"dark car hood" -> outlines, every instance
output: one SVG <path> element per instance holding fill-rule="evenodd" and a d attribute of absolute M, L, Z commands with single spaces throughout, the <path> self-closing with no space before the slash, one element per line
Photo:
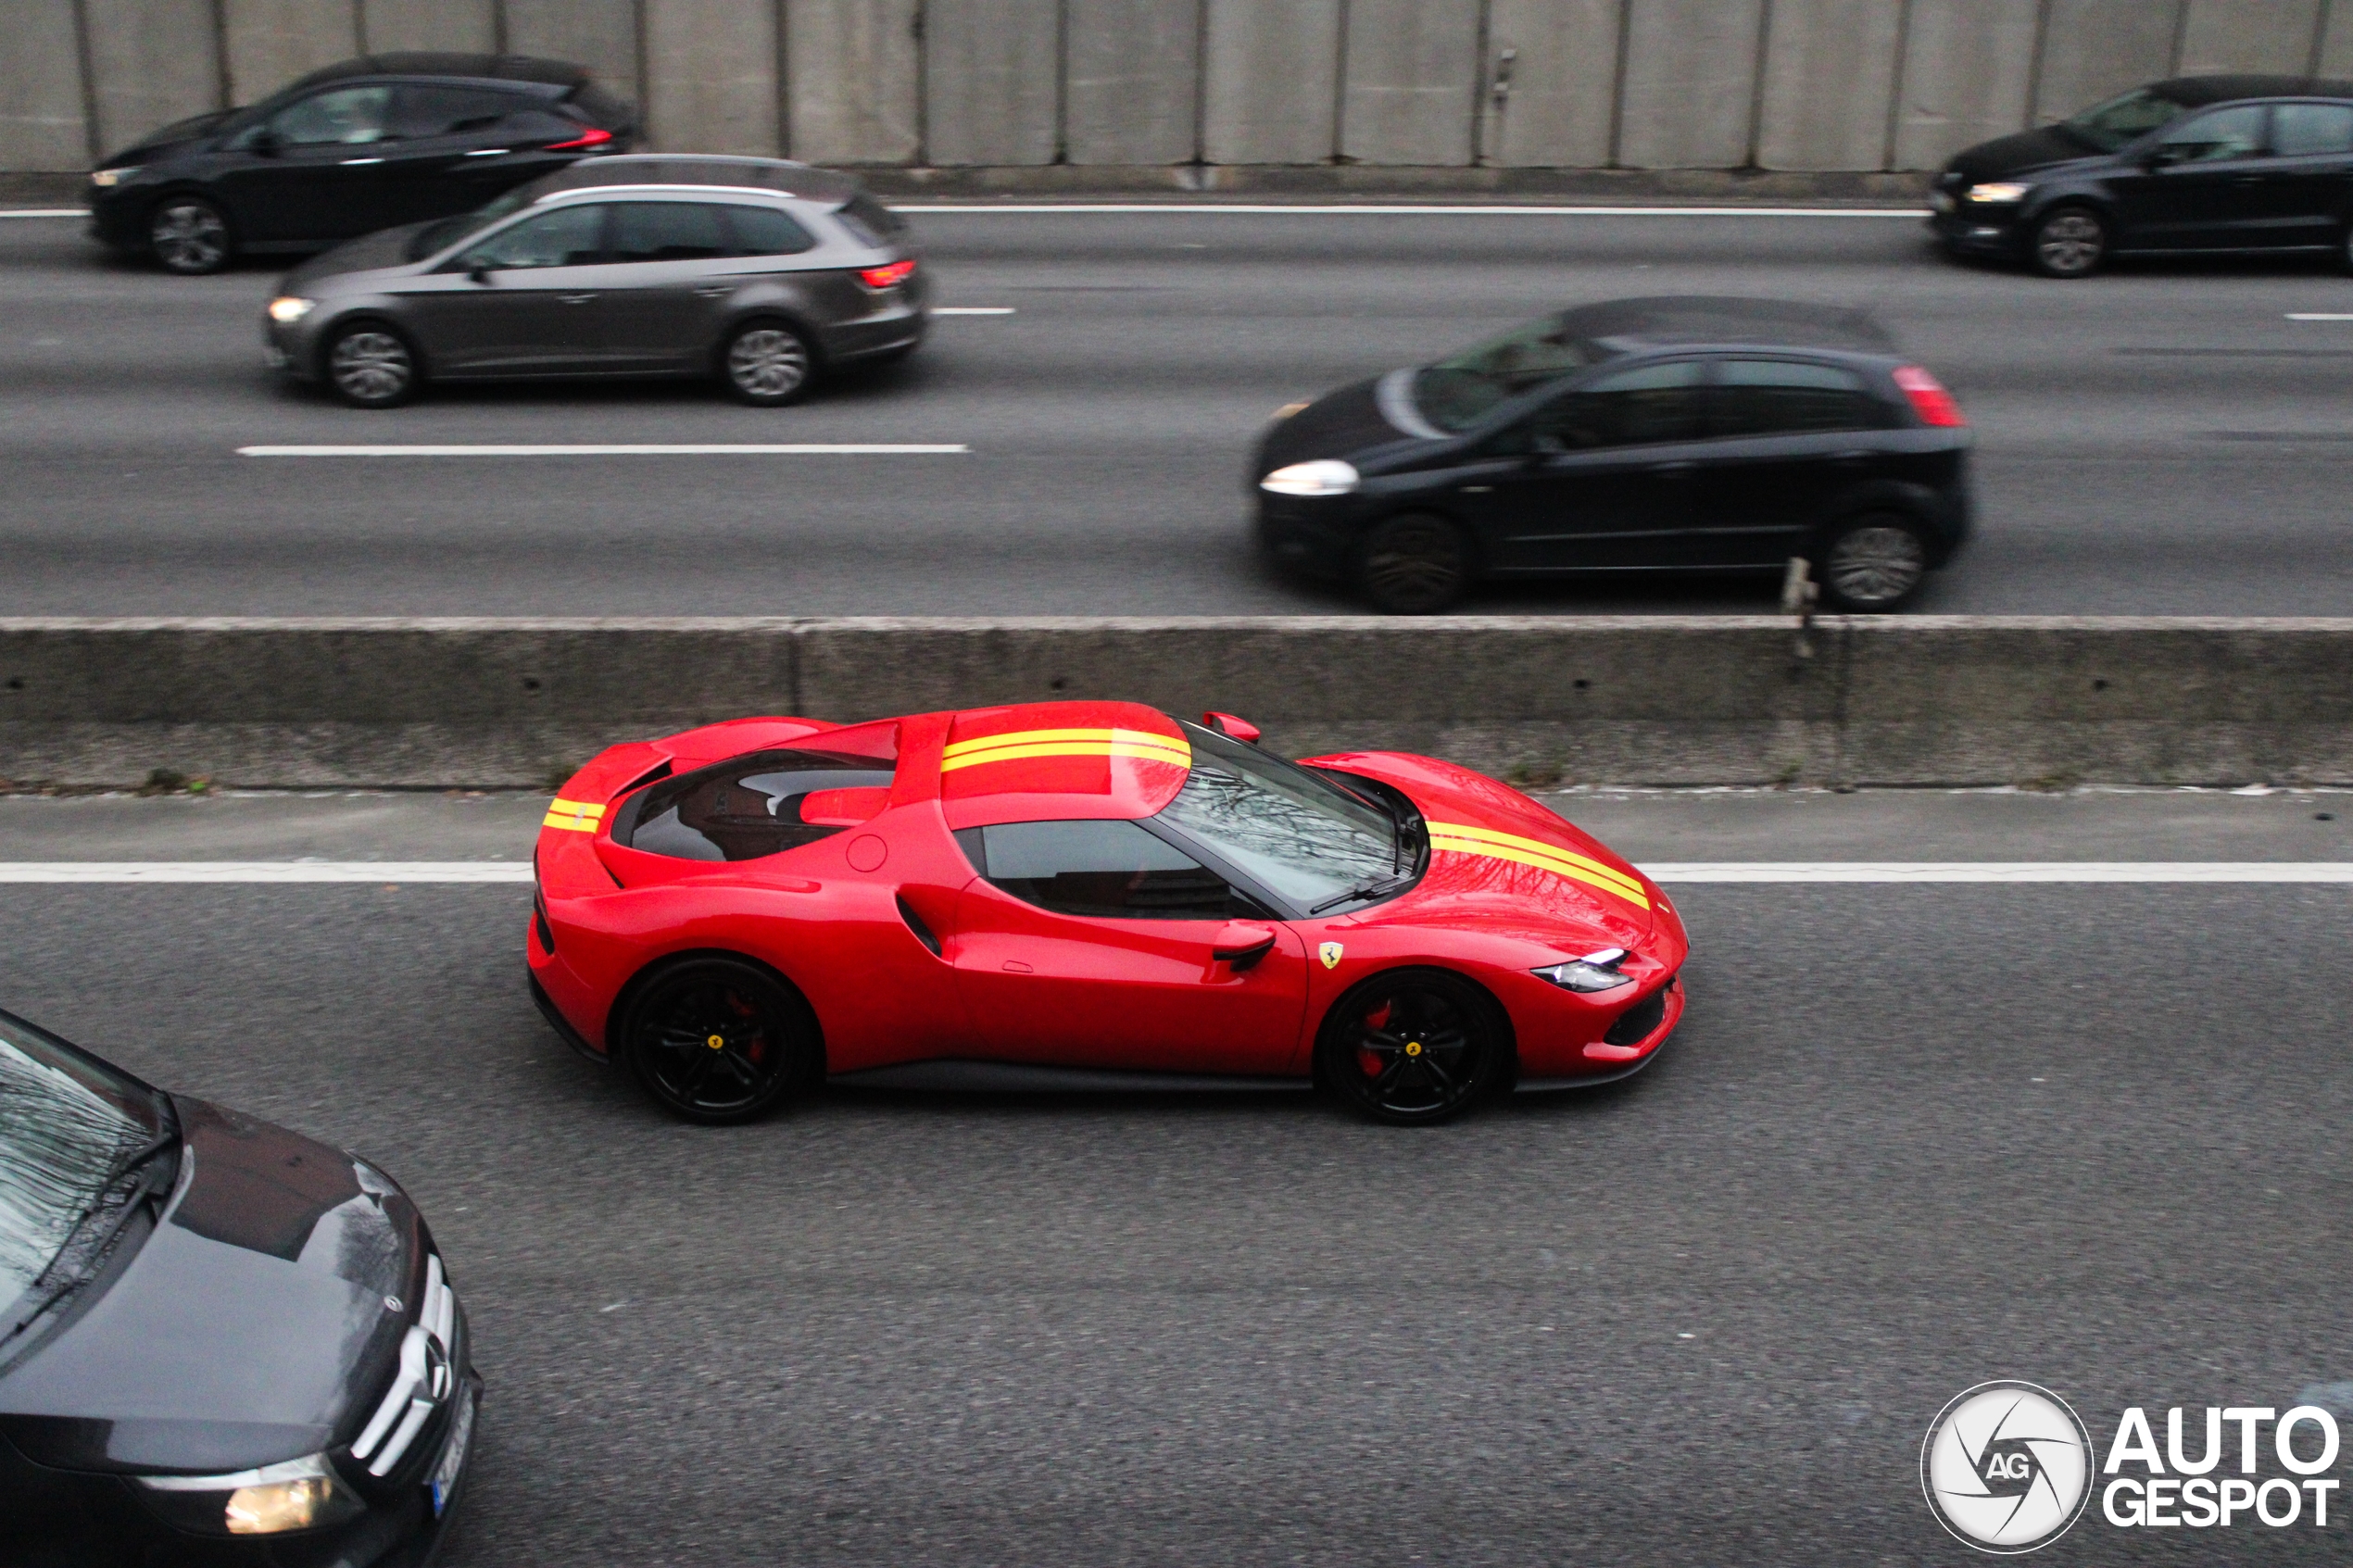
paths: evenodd
<path fill-rule="evenodd" d="M 134 145 L 102 160 L 100 167 L 143 164 L 154 161 L 205 139 L 240 112 L 233 109 L 208 112 L 170 124 L 152 132 Z"/>
<path fill-rule="evenodd" d="M 1252 480 L 1288 464 L 1317 458 L 1344 458 L 1371 446 L 1395 441 L 1406 433 L 1382 414 L 1377 394 L 1381 378 L 1376 377 L 1345 386 L 1314 401 L 1297 413 L 1273 425 L 1262 439 L 1258 468 Z"/>
<path fill-rule="evenodd" d="M 32 1461 L 72 1470 L 230 1472 L 292 1459 L 330 1446 L 358 1400 L 389 1372 L 406 1326 L 397 1300 L 417 1294 L 410 1280 L 422 1264 L 422 1226 L 407 1198 L 337 1150 L 268 1123 L 185 1098 L 177 1099 L 183 1136 L 178 1184 L 157 1226 L 95 1298 L 78 1303 L 63 1327 L 0 1379 L 0 1433 Z"/>
<path fill-rule="evenodd" d="M 376 232 L 356 238 L 305 261 L 286 275 L 287 286 L 325 277 L 409 265 L 407 247 L 411 238 L 430 224 L 418 222 Z"/>
<path fill-rule="evenodd" d="M 1996 180 L 2067 162 L 2108 157 L 2054 125 L 2002 137 L 1969 147 L 1954 157 L 1950 168 L 1972 182 Z"/>

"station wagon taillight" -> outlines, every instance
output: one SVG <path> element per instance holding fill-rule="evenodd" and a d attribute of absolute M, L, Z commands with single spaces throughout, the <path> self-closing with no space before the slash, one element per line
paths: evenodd
<path fill-rule="evenodd" d="M 575 138 L 547 144 L 545 150 L 574 150 L 597 147 L 610 142 L 613 138 L 611 132 L 602 129 L 591 127 L 585 130 Z"/>
<path fill-rule="evenodd" d="M 915 271 L 917 264 L 913 259 L 906 259 L 877 267 L 858 270 L 856 275 L 861 283 L 872 290 L 881 291 L 899 285 Z"/>
<path fill-rule="evenodd" d="M 1894 371 L 1894 380 L 1906 395 L 1923 424 L 1940 428 L 1966 427 L 1968 421 L 1951 394 L 1925 368 L 1907 366 Z"/>

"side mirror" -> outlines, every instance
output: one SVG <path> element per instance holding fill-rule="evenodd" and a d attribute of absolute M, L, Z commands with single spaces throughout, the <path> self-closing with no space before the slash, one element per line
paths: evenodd
<path fill-rule="evenodd" d="M 255 131 L 247 141 L 247 148 L 259 156 L 275 157 L 283 145 L 283 138 L 277 132 L 267 126 Z"/>
<path fill-rule="evenodd" d="M 2151 170 L 2171 167 L 2184 161 L 2185 155 L 2181 147 L 2160 144 L 2145 154 L 2142 161 L 2145 168 Z"/>
<path fill-rule="evenodd" d="M 1255 745 L 1261 740 L 1262 731 L 1258 727 L 1235 715 L 1215 711 L 1207 711 L 1202 716 L 1203 726 L 1214 732 L 1250 745 Z"/>
<path fill-rule="evenodd" d="M 474 259 L 466 263 L 465 271 L 470 281 L 477 284 L 488 284 L 493 270 L 485 260 Z"/>
<path fill-rule="evenodd" d="M 1229 921 L 1220 928 L 1213 941 L 1213 960 L 1228 964 L 1234 973 L 1245 972 L 1263 960 L 1276 946 L 1277 933 L 1267 925 L 1250 922 Z"/>

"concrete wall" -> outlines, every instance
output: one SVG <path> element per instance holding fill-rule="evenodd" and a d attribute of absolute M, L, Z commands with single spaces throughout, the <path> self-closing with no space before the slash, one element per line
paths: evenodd
<path fill-rule="evenodd" d="M 657 147 L 778 154 L 828 163 L 981 168 L 1069 165 L 1138 170 L 1195 164 L 1447 169 L 1771 169 L 1865 172 L 1933 168 L 1962 145 L 2069 114 L 2125 87 L 2183 70 L 2353 71 L 2353 0 L 0 0 L 0 171 L 69 171 L 168 119 L 265 94 L 297 74 L 370 48 L 503 49 L 579 60 L 644 108 Z M 1511 91 L 1499 106 L 1491 91 L 1504 51 L 1512 53 Z"/>
<path fill-rule="evenodd" d="M 1436 753 L 1500 773 L 1528 768 L 1572 781 L 1673 784 L 1843 783 L 1888 784 L 2353 783 L 2353 621 L 1920 617 L 1819 621 L 1804 646 L 1788 620 L 1756 617 L 927 621 L 0 621 L 0 775 L 19 782 L 137 784 L 157 767 L 252 785 L 547 785 L 605 745 L 748 713 L 798 713 L 846 721 L 935 709 L 1085 695 L 1131 698 L 1189 715 L 1214 707 L 1261 722 L 1273 747 L 1295 756 L 1355 745 Z"/>

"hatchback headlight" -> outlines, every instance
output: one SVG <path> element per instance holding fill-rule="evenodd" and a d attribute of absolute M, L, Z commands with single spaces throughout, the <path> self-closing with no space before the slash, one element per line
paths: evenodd
<path fill-rule="evenodd" d="M 1537 975 L 1568 990 L 1588 994 L 1611 990 L 1632 983 L 1632 978 L 1618 972 L 1617 967 L 1628 955 L 1625 949 L 1613 947 L 1599 950 L 1572 960 L 1535 970 Z"/>
<path fill-rule="evenodd" d="M 2022 200 L 2031 188 L 2028 184 L 2013 182 L 1989 182 L 1972 185 L 1966 193 L 1967 199 L 1973 203 L 1991 205 L 2015 203 Z"/>
<path fill-rule="evenodd" d="M 1289 465 L 1272 471 L 1262 479 L 1259 487 L 1273 494 L 1306 496 L 1330 496 L 1353 493 L 1357 489 L 1360 478 L 1358 471 L 1346 461 L 1322 459 Z"/>
<path fill-rule="evenodd" d="M 101 189 L 109 189 L 131 179 L 141 171 L 141 166 L 124 166 L 93 171 L 90 177 L 93 185 Z"/>
<path fill-rule="evenodd" d="M 247 1471 L 219 1475 L 136 1477 L 166 1514 L 187 1528 L 234 1535 L 271 1535 L 338 1524 L 364 1511 L 364 1504 L 336 1474 L 322 1453 Z"/>
<path fill-rule="evenodd" d="M 280 296 L 272 300 L 267 307 L 267 313 L 272 320 L 284 325 L 297 322 L 316 308 L 317 300 L 296 296 Z"/>

